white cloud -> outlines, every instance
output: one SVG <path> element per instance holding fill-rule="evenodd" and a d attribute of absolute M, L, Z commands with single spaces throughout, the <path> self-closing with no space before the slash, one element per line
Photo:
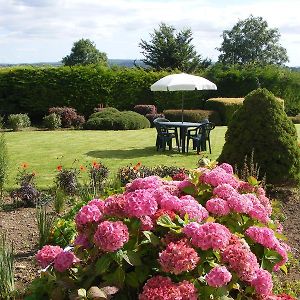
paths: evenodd
<path fill-rule="evenodd" d="M 298 15 L 300 4 L 299 0 L 249 0 L 245 1 L 231 0 L 184 0 L 155 1 L 151 0 L 52 0 L 0 0 L 0 62 L 22 62 L 57 61 L 69 53 L 73 42 L 81 38 L 89 38 L 95 42 L 98 49 L 107 53 L 109 58 L 141 58 L 139 45 L 141 38 L 148 40 L 150 32 L 162 22 L 172 25 L 179 29 L 189 27 L 193 30 L 194 43 L 198 52 L 203 56 L 217 60 L 218 52 L 215 48 L 220 46 L 222 30 L 230 29 L 239 19 L 244 19 L 250 15 L 261 16 L 268 21 L 269 27 L 277 27 L 282 35 L 281 44 L 287 49 L 291 65 L 300 65 L 300 59 L 298 55 L 300 27 L 300 19 Z"/>

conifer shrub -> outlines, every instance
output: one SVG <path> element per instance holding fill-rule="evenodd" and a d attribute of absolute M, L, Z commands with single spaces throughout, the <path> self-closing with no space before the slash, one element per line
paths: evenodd
<path fill-rule="evenodd" d="M 300 149 L 297 143 L 297 134 L 296 129 L 285 113 L 281 105 L 273 94 L 267 90 L 259 88 L 246 95 L 243 105 L 233 116 L 225 136 L 225 143 L 221 154 L 217 161 L 222 162 L 228 162 L 241 168 L 246 154 L 249 158 L 254 150 L 254 162 L 260 166 L 261 170 L 261 174 L 266 174 L 266 179 L 268 183 L 295 183 L 300 181 Z"/>

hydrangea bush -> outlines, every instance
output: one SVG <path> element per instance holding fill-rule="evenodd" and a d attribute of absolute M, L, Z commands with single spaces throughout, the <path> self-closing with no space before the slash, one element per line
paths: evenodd
<path fill-rule="evenodd" d="M 73 247 L 65 249 L 55 246 L 44 246 L 36 255 L 37 262 L 43 269 L 41 278 L 36 279 L 31 286 L 31 294 L 28 299 L 69 299 L 128 299 L 151 300 L 241 299 L 271 300 L 294 299 L 287 295 L 273 295 L 272 272 L 287 271 L 285 264 L 288 258 L 289 247 L 283 242 L 280 225 L 272 219 L 272 208 L 264 190 L 254 178 L 249 178 L 249 182 L 242 181 L 235 176 L 231 165 L 224 163 L 220 165 L 213 164 L 191 171 L 188 178 L 182 177 L 180 181 L 167 181 L 155 176 L 136 179 L 126 185 L 125 193 L 111 196 L 104 200 L 94 199 L 80 209 L 75 218 L 77 234 Z"/>

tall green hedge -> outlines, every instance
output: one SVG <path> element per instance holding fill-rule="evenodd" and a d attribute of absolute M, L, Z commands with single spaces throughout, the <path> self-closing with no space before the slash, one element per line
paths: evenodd
<path fill-rule="evenodd" d="M 180 109 L 182 92 L 150 92 L 150 85 L 169 73 L 164 71 L 158 72 L 136 68 L 110 68 L 95 66 L 78 66 L 76 67 L 26 67 L 0 68 L 0 114 L 23 113 L 28 113 L 31 118 L 42 118 L 47 112 L 49 107 L 58 106 L 72 106 L 81 114 L 88 116 L 93 112 L 93 108 L 102 103 L 107 106 L 112 106 L 122 110 L 132 110 L 136 104 L 155 104 L 160 112 L 166 109 Z M 287 112 L 294 115 L 300 112 L 300 73 L 274 67 L 245 69 L 241 70 L 235 69 L 223 69 L 216 65 L 200 75 L 216 83 L 218 87 L 218 91 L 192 91 L 184 92 L 185 109 L 203 109 L 206 99 L 214 97 L 244 97 L 247 93 L 256 88 L 258 84 L 269 89 L 277 96 L 285 100 L 285 107 Z"/>

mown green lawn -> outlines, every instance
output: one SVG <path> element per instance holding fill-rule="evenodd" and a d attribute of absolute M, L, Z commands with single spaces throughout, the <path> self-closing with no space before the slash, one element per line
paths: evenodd
<path fill-rule="evenodd" d="M 181 166 L 186 168 L 195 167 L 199 157 L 196 152 L 191 150 L 189 154 L 181 154 L 175 151 L 156 152 L 155 146 L 156 132 L 154 128 L 134 131 L 85 131 L 81 130 L 53 131 L 38 131 L 6 132 L 6 138 L 9 154 L 9 175 L 7 187 L 10 188 L 15 183 L 18 167 L 25 162 L 29 164 L 29 170 L 37 173 L 37 183 L 39 187 L 44 188 L 53 184 L 54 178 L 57 172 L 56 167 L 60 164 L 64 167 L 69 168 L 73 166 L 78 168 L 82 165 L 88 165 L 95 161 L 100 161 L 106 165 L 111 171 L 111 173 L 115 173 L 119 167 L 140 162 L 144 165 L 148 166 L 152 166 L 160 164 Z M 215 160 L 219 155 L 224 143 L 224 137 L 227 127 L 217 127 L 211 132 L 212 153 L 209 157 Z M 300 137 L 300 125 L 297 125 L 298 137 Z M 82 173 L 83 177 L 88 175 Z"/>

